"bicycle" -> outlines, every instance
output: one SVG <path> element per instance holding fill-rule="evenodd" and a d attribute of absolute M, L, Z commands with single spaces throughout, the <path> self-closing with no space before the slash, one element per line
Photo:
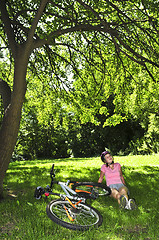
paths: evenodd
<path fill-rule="evenodd" d="M 102 223 L 102 216 L 99 211 L 94 208 L 86 203 L 86 199 L 92 199 L 94 200 L 103 195 L 107 196 L 111 194 L 111 189 L 105 185 L 100 183 L 90 182 L 79 182 L 67 180 L 67 182 L 56 181 L 54 180 L 55 176 L 54 165 L 53 163 L 50 173 L 51 180 L 51 184 L 44 188 L 40 186 L 35 189 L 34 197 L 39 200 L 44 194 L 46 198 L 50 195 L 55 195 L 61 198 L 53 200 L 47 205 L 46 210 L 48 217 L 57 224 L 69 229 L 76 230 L 87 230 L 93 226 L 99 227 Z M 59 184 L 62 189 L 66 194 L 57 193 L 53 192 L 52 188 L 54 184 Z"/>

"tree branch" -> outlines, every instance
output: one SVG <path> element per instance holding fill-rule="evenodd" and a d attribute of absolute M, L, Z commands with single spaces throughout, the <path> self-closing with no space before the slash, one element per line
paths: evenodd
<path fill-rule="evenodd" d="M 42 15 L 47 3 L 48 3 L 48 0 L 42 0 L 41 3 L 41 4 L 34 19 L 30 30 L 28 34 L 28 38 L 27 43 L 32 43 L 33 37 L 35 33 L 36 28 L 40 18 L 41 18 Z"/>
<path fill-rule="evenodd" d="M 14 34 L 13 29 L 11 26 L 11 21 L 7 12 L 6 6 L 5 3 L 6 1 L 5 0 L 1 0 L 0 8 L 1 14 L 1 18 L 4 24 L 5 31 L 7 35 L 9 44 L 10 49 L 11 48 L 14 58 L 16 54 L 16 48 L 17 44 L 16 43 Z"/>

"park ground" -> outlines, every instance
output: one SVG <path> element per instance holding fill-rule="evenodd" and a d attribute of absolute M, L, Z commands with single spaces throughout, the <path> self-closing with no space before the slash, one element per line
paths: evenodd
<path fill-rule="evenodd" d="M 100 174 L 100 168 L 102 163 L 99 157 L 93 158 L 79 158 L 57 159 L 48 159 L 29 161 L 18 161 L 10 163 L 4 182 L 4 194 L 5 198 L 0 203 L 0 239 L 20 239 L 28 240 L 32 239 L 49 240 L 53 239 L 66 240 L 102 240 L 112 239 L 119 240 L 136 239 L 143 240 L 155 240 L 159 239 L 159 215 L 158 211 L 159 205 L 158 201 L 159 191 L 159 154 L 154 155 L 136 156 L 125 156 L 123 157 L 115 156 L 115 162 L 120 162 L 127 185 L 130 191 L 131 197 L 134 197 L 138 205 L 138 209 L 134 211 L 123 210 L 119 209 L 117 202 L 109 197 L 101 197 L 91 203 L 93 207 L 99 210 L 103 217 L 103 224 L 97 229 L 91 229 L 88 231 L 82 232 L 66 229 L 54 223 L 47 217 L 46 210 L 46 204 L 53 198 L 37 200 L 34 197 L 34 191 L 37 186 L 45 186 L 50 183 L 49 172 L 53 162 L 55 164 L 56 172 L 56 179 L 63 181 L 68 179 L 84 181 L 92 181 L 97 182 Z"/>

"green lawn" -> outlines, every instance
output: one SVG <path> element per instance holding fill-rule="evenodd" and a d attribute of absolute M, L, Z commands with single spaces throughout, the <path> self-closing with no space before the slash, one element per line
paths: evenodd
<path fill-rule="evenodd" d="M 48 218 L 46 212 L 46 204 L 54 197 L 50 197 L 46 202 L 45 199 L 38 200 L 34 199 L 34 189 L 38 186 L 45 186 L 50 183 L 49 172 L 53 162 L 55 164 L 57 180 L 68 180 L 66 179 L 85 181 L 97 181 L 99 177 L 101 164 L 100 158 L 72 158 L 68 159 L 44 160 L 14 162 L 10 164 L 5 180 L 5 200 L 0 202 L 0 239 L 26 239 L 31 240 L 36 239 L 45 240 L 49 240 L 53 239 L 64 240 L 68 239 L 73 240 L 88 240 L 92 239 L 96 240 L 117 239 L 155 239 L 159 239 L 159 212 L 158 214 L 159 204 L 158 200 L 159 192 L 159 155 L 153 155 L 151 156 L 137 156 L 115 157 L 115 162 L 120 162 L 122 166 L 125 179 L 131 193 L 131 197 L 135 198 L 138 205 L 138 209 L 134 211 L 120 210 L 117 202 L 109 197 L 101 197 L 92 202 L 92 206 L 99 210 L 103 217 L 103 224 L 97 229 L 93 229 L 83 232 L 68 230 L 57 225 Z"/>

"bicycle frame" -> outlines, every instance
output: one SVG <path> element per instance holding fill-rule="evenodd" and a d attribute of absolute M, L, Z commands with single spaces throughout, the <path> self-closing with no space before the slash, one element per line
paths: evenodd
<path fill-rule="evenodd" d="M 55 199 L 48 203 L 46 210 L 48 216 L 51 220 L 60 225 L 67 228 L 75 230 L 84 230 L 89 229 L 89 227 L 94 225 L 99 226 L 102 224 L 102 217 L 100 213 L 94 208 L 85 202 L 88 199 L 96 199 L 99 195 L 97 190 L 106 190 L 103 195 L 110 195 L 110 191 L 105 186 L 101 186 L 100 183 L 88 182 L 80 182 L 68 180 L 66 182 L 58 181 L 54 181 L 55 176 L 54 163 L 50 172 L 51 181 L 50 185 L 48 185 L 44 188 L 40 186 L 35 189 L 34 196 L 36 199 L 40 199 L 44 194 L 46 198 L 50 195 L 54 195 L 60 197 L 60 199 Z M 53 185 L 58 184 L 63 191 L 63 193 L 59 193 L 53 190 Z M 86 189 L 80 189 L 80 185 L 82 186 L 86 186 Z M 86 216 L 85 221 L 82 216 Z M 63 217 L 63 213 L 64 215 L 64 220 Z M 69 221 L 65 220 L 69 219 Z M 55 208 L 55 213 L 54 211 Z M 65 218 L 66 215 L 66 219 Z M 84 225 L 83 222 L 84 221 Z"/>
<path fill-rule="evenodd" d="M 79 196 L 78 195 L 77 193 L 68 186 L 70 182 L 70 180 L 67 180 L 67 182 L 55 181 L 54 182 L 55 175 L 54 168 L 54 164 L 53 164 L 50 172 L 51 181 L 50 188 L 49 186 L 50 190 L 52 189 L 53 184 L 58 184 L 62 188 L 66 195 L 62 194 L 58 194 L 51 191 L 49 191 L 51 192 L 45 193 L 45 195 L 46 197 L 50 195 L 56 195 L 62 198 L 62 199 L 66 199 L 67 197 L 67 200 L 70 199 L 72 200 L 73 199 L 77 201 L 80 201 L 85 202 L 86 200 L 86 199 Z"/>
<path fill-rule="evenodd" d="M 52 192 L 49 194 L 53 195 L 57 195 L 64 199 L 68 198 L 67 199 L 67 200 L 69 199 L 78 201 L 82 200 L 80 201 L 85 202 L 86 200 L 86 199 L 79 196 L 78 195 L 75 191 L 71 189 L 68 185 L 70 182 L 70 180 L 66 181 L 68 182 L 63 182 L 57 181 L 59 182 L 53 182 L 55 183 L 59 185 L 60 185 L 60 186 L 63 190 L 65 193 L 66 194 L 59 194 Z"/>

